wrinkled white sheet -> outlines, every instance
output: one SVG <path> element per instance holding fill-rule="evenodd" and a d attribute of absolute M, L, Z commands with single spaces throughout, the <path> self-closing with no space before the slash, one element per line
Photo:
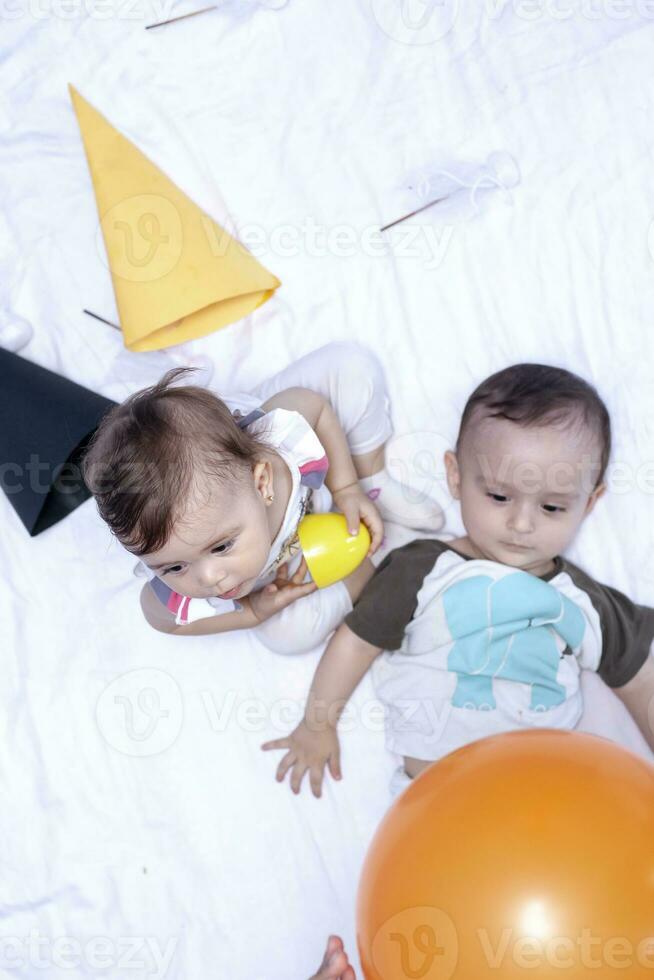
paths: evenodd
<path fill-rule="evenodd" d="M 287 4 L 234 0 L 207 14 L 148 32 L 144 25 L 203 5 L 51 5 L 45 0 L 7 0 L 2 11 L 2 151 L 0 287 L 4 317 L 22 316 L 36 329 L 25 355 L 117 400 L 156 378 L 168 364 L 166 355 L 128 355 L 115 331 L 82 315 L 84 306 L 112 319 L 115 309 L 85 156 L 67 91 L 69 81 L 215 218 L 264 240 L 257 254 L 284 282 L 276 297 L 251 318 L 189 346 L 215 359 L 217 384 L 244 389 L 329 339 L 354 338 L 375 348 L 386 366 L 397 435 L 391 457 L 418 490 L 430 489 L 447 508 L 448 530 L 458 532 L 460 520 L 428 455 L 451 444 L 465 396 L 482 377 L 514 360 L 537 359 L 568 366 L 597 383 L 613 414 L 615 442 L 613 493 L 598 506 L 569 556 L 599 578 L 650 604 L 653 598 L 651 310 L 654 302 L 654 267 L 648 244 L 654 190 L 651 51 L 654 12 L 646 4 L 614 3 L 404 3 L 405 26 L 391 16 L 397 0 L 292 0 Z M 385 752 L 367 677 L 354 697 L 352 719 L 342 737 L 344 779 L 316 802 L 305 787 L 300 799 L 272 779 L 278 757 L 261 753 L 259 743 L 289 729 L 301 705 L 320 651 L 294 660 L 272 656 L 246 635 L 177 639 L 152 632 L 141 618 L 133 561 L 112 543 L 91 502 L 38 538 L 30 540 L 4 497 L 0 501 L 2 663 L 0 764 L 3 790 L 0 931 L 24 977 L 45 975 L 84 976 L 305 980 L 319 962 L 328 932 L 341 933 L 356 963 L 354 905 L 357 877 L 367 844 L 388 802 L 388 781 L 396 762 Z M 430 211 L 377 255 L 366 235 L 415 199 L 407 185 L 443 163 L 479 166 L 494 149 L 512 153 L 523 172 L 511 206 L 497 190 L 481 196 L 479 216 L 445 228 Z M 586 725 L 647 754 L 645 743 L 615 697 L 594 676 L 588 678 Z"/>

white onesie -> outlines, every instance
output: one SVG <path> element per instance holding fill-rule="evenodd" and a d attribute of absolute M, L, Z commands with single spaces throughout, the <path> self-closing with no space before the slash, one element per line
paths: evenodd
<path fill-rule="evenodd" d="M 421 540 L 394 551 L 385 558 L 345 622 L 356 635 L 386 652 L 373 663 L 374 688 L 387 710 L 386 744 L 401 756 L 432 761 L 479 738 L 525 727 L 575 728 L 582 713 L 580 670 L 596 671 L 609 686 L 621 687 L 635 675 L 647 658 L 654 634 L 654 609 L 636 604 L 615 589 L 596 582 L 569 561 L 557 555 L 553 570 L 542 577 L 491 561 L 468 558 L 441 540 Z"/>

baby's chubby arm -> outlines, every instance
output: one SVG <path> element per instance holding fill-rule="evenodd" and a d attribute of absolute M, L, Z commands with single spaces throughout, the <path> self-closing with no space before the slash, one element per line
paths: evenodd
<path fill-rule="evenodd" d="M 324 768 L 327 763 L 334 779 L 341 779 L 340 751 L 337 733 L 337 723 L 350 696 L 381 650 L 360 638 L 344 622 L 335 633 L 325 651 L 316 670 L 308 697 L 303 720 L 289 736 L 264 743 L 262 750 L 285 748 L 287 752 L 278 766 L 276 778 L 282 782 L 288 770 L 292 769 L 290 782 L 292 791 L 298 794 L 306 771 L 310 772 L 310 782 L 313 795 L 320 798 Z"/>
<path fill-rule="evenodd" d="M 174 615 L 161 603 L 148 583 L 145 583 L 141 591 L 140 599 L 143 615 L 150 626 L 160 632 L 172 634 L 193 635 L 205 635 L 256 626 L 257 623 L 249 607 L 244 607 L 242 612 L 230 612 L 221 616 L 207 617 L 182 626 L 178 625 Z"/>
<path fill-rule="evenodd" d="M 306 572 L 306 564 L 303 560 L 294 575 L 289 579 L 287 572 L 287 565 L 282 565 L 278 570 L 276 580 L 260 591 L 251 593 L 239 600 L 243 610 L 206 617 L 184 625 L 178 625 L 173 614 L 161 603 L 148 583 L 144 585 L 141 594 L 141 607 L 147 622 L 157 631 L 179 635 L 207 635 L 235 630 L 254 628 L 273 616 L 295 600 L 316 590 L 316 586 L 314 582 L 303 583 Z"/>
<path fill-rule="evenodd" d="M 329 461 L 329 467 L 325 482 L 332 495 L 335 504 L 344 515 L 353 534 L 358 532 L 360 520 L 367 526 L 371 537 L 371 544 L 368 556 L 374 554 L 381 543 L 383 535 L 383 523 L 377 509 L 360 487 L 358 475 L 353 462 L 346 436 L 335 412 L 327 399 L 312 390 L 298 387 L 284 390 L 263 403 L 262 407 L 265 411 L 280 408 L 300 413 L 314 430 L 324 448 Z"/>

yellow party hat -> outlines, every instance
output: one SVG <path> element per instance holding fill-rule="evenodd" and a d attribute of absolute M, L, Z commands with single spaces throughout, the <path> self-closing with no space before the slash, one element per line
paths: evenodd
<path fill-rule="evenodd" d="M 69 90 L 82 135 L 95 193 L 125 344 L 132 351 L 156 350 L 202 336 L 244 317 L 266 301 L 281 284 L 248 251 L 194 203 L 140 151 L 83 98 L 71 84 Z"/>

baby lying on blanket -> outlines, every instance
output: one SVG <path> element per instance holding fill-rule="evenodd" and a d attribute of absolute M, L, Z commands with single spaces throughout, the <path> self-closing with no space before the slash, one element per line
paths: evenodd
<path fill-rule="evenodd" d="M 373 569 L 411 527 L 410 537 L 442 527 L 442 512 L 432 501 L 413 502 L 385 467 L 385 448 L 392 431 L 389 399 L 382 367 L 373 353 L 355 343 L 339 342 L 319 347 L 265 381 L 252 392 L 233 392 L 224 399 L 198 385 L 177 385 L 187 369 L 170 370 L 156 385 L 135 393 L 104 416 L 84 458 L 84 479 L 96 498 L 100 513 L 119 542 L 140 560 L 136 570 L 148 578 L 140 597 L 145 618 L 156 630 L 177 635 L 203 635 L 254 628 L 261 642 L 278 653 L 300 653 L 322 642 L 342 621 Z M 298 528 L 304 514 L 333 507 L 343 513 L 353 534 L 365 523 L 372 539 L 368 557 L 347 578 L 319 591 L 309 577 L 299 544 Z"/>
<path fill-rule="evenodd" d="M 580 670 L 595 670 L 628 707 L 651 747 L 654 743 L 647 710 L 654 701 L 654 609 L 635 604 L 615 589 L 599 584 L 562 556 L 603 493 L 611 440 L 609 413 L 594 389 L 571 372 L 536 364 L 520 364 L 491 376 L 473 392 L 464 410 L 455 451 L 445 455 L 449 489 L 460 504 L 466 535 L 449 543 L 433 540 L 415 541 L 388 554 L 330 642 L 316 671 L 303 720 L 290 736 L 265 743 L 263 749 L 287 748 L 276 773 L 280 781 L 291 770 L 291 788 L 297 793 L 307 769 L 314 794 L 319 797 L 326 763 L 334 778 L 341 778 L 336 722 L 352 692 L 371 665 L 377 692 L 387 711 L 387 746 L 405 759 L 392 784 L 396 792 L 433 761 L 475 739 L 522 727 L 575 728 L 582 713 Z"/>

